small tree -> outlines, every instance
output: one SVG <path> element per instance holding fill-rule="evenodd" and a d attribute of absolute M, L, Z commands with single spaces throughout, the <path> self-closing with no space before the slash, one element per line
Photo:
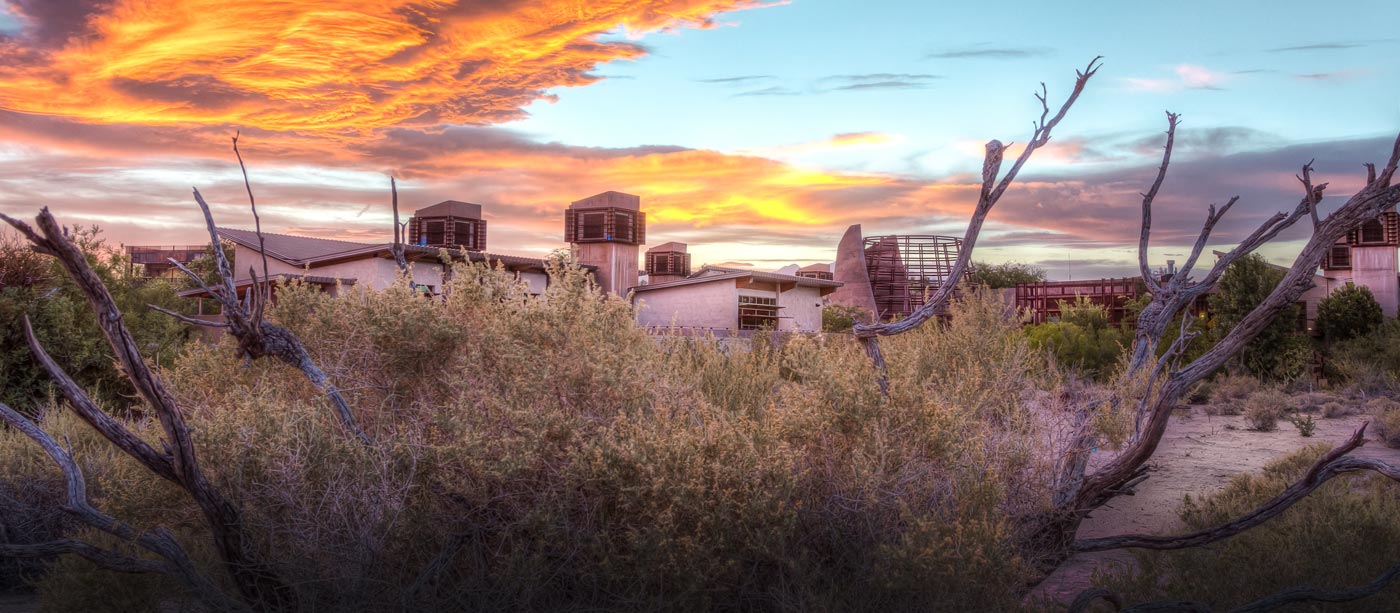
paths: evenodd
<path fill-rule="evenodd" d="M 1103 380 L 1113 373 L 1115 367 L 1119 362 L 1131 337 L 1120 328 L 1112 324 L 1105 308 L 1081 297 L 1075 302 L 1060 302 L 1061 315 L 1060 321 L 1043 323 L 1026 328 L 1027 337 L 1033 346 L 1050 352 L 1059 364 L 1080 370 L 1083 374 Z"/>
<path fill-rule="evenodd" d="M 849 333 L 857 322 L 870 320 L 868 312 L 858 307 L 832 304 L 824 307 L 822 313 L 822 331 L 830 333 Z"/>
<path fill-rule="evenodd" d="M 1369 289 L 1364 286 L 1358 286 L 1348 282 L 1345 287 L 1335 291 L 1318 304 L 1316 325 L 1325 342 L 1330 343 L 1348 340 L 1369 333 L 1379 327 L 1383 321 L 1383 314 L 1380 306 Z"/>
<path fill-rule="evenodd" d="M 1261 255 L 1253 253 L 1236 260 L 1227 267 L 1219 282 L 1219 292 L 1209 298 L 1214 315 L 1213 330 L 1218 339 L 1224 337 L 1267 298 L 1284 277 L 1283 270 L 1269 265 Z M 1308 341 L 1298 334 L 1297 326 L 1299 311 L 1297 305 L 1289 305 L 1233 359 L 1236 366 L 1262 379 L 1283 380 L 1294 378 L 1301 374 L 1309 358 Z"/>
<path fill-rule="evenodd" d="M 1014 288 L 1017 284 L 1041 282 L 1046 280 L 1046 272 L 1042 268 L 1029 264 L 1014 262 L 1008 262 L 999 264 L 974 263 L 972 268 L 974 281 L 993 289 Z"/>

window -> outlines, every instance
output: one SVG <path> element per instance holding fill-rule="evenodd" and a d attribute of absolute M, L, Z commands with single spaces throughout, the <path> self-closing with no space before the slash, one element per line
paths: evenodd
<path fill-rule="evenodd" d="M 430 245 L 444 245 L 446 240 L 445 234 L 446 222 L 442 221 L 430 221 L 425 224 L 426 230 L 424 234 L 425 238 L 425 244 Z"/>
<path fill-rule="evenodd" d="M 478 248 L 476 243 L 477 235 L 477 230 L 475 222 L 466 221 L 461 222 L 455 222 L 454 233 L 454 241 L 456 245 L 470 249 L 474 249 Z"/>
<path fill-rule="evenodd" d="M 1342 244 L 1332 246 L 1326 259 L 1325 268 L 1330 269 L 1348 269 L 1351 267 L 1350 256 L 1350 246 Z"/>
<path fill-rule="evenodd" d="M 777 298 L 739 295 L 738 302 L 739 330 L 755 330 L 777 327 L 778 313 Z"/>
<path fill-rule="evenodd" d="M 633 242 L 633 234 L 634 230 L 633 217 L 630 213 L 618 212 L 613 212 L 614 232 L 613 236 L 608 237 L 612 240 L 624 242 Z"/>
<path fill-rule="evenodd" d="M 1372 244 L 1385 242 L 1385 236 L 1384 227 L 1379 218 L 1364 222 L 1360 228 L 1359 244 Z"/>
<path fill-rule="evenodd" d="M 586 212 L 579 215 L 579 238 L 585 240 L 605 240 L 608 238 L 606 234 L 606 212 Z"/>

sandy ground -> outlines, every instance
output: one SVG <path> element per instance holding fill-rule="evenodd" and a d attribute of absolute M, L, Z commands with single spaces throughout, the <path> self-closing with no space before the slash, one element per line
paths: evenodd
<path fill-rule="evenodd" d="M 1326 420 L 1316 415 L 1317 427 L 1313 438 L 1303 438 L 1289 422 L 1282 421 L 1275 432 L 1250 432 L 1241 416 L 1208 416 L 1196 408 L 1190 417 L 1174 417 L 1157 452 L 1149 465 L 1149 478 L 1137 487 L 1135 496 L 1121 496 L 1090 516 L 1080 528 L 1079 537 L 1102 537 L 1128 533 L 1173 534 L 1184 529 L 1176 513 L 1185 495 L 1195 496 L 1219 491 L 1234 475 L 1258 470 L 1271 461 L 1312 443 L 1323 442 L 1336 444 L 1348 439 L 1366 419 L 1363 415 Z M 1132 554 L 1122 550 L 1078 555 L 1049 577 L 1032 596 L 1045 595 L 1066 603 L 1090 585 L 1091 573 L 1100 565 L 1132 563 Z M 1368 435 L 1368 443 L 1353 454 L 1385 459 L 1400 464 L 1400 450 L 1387 448 Z"/>

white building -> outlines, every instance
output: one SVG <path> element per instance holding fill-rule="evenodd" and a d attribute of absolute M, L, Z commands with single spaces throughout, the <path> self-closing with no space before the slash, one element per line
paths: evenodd
<path fill-rule="evenodd" d="M 675 331 L 690 334 L 712 333 L 716 336 L 734 336 L 748 331 L 768 328 L 783 331 L 819 332 L 822 328 L 822 312 L 825 302 L 824 297 L 840 287 L 841 283 L 820 278 L 711 266 L 706 266 L 696 273 L 674 280 L 633 287 L 632 299 L 638 310 L 638 324 L 651 329 Z"/>

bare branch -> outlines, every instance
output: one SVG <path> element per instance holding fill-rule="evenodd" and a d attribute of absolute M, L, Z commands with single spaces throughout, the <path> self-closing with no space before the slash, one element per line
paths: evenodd
<path fill-rule="evenodd" d="M 1400 481 L 1400 469 L 1374 459 L 1353 457 L 1345 455 L 1364 444 L 1364 424 L 1351 438 L 1319 459 L 1300 480 L 1291 485 L 1274 498 L 1255 509 L 1227 523 L 1183 535 L 1167 536 L 1141 535 L 1125 535 L 1078 540 L 1073 545 L 1074 552 L 1087 552 L 1126 548 L 1137 548 L 1163 550 L 1196 547 L 1232 537 L 1261 524 L 1281 514 L 1290 507 L 1306 497 L 1331 478 L 1347 473 L 1368 470 L 1376 472 L 1396 481 Z"/>
<path fill-rule="evenodd" d="M 71 539 L 59 539 L 40 543 L 24 544 L 0 544 L 0 558 L 50 558 L 68 554 L 78 555 L 105 569 L 125 573 L 148 573 L 173 574 L 174 570 L 170 564 L 162 562 L 129 556 Z"/>
<path fill-rule="evenodd" d="M 1307 602 L 1318 602 L 1339 603 L 1356 601 L 1376 594 L 1400 577 L 1400 563 L 1397 563 L 1367 584 L 1353 588 L 1337 590 L 1318 589 L 1306 586 L 1294 587 L 1255 601 L 1242 607 L 1235 609 L 1230 613 L 1261 613 L 1278 609 L 1288 604 Z"/>
<path fill-rule="evenodd" d="M 1065 116 L 1084 89 L 1088 81 L 1098 71 L 1100 57 L 1095 57 L 1084 70 L 1077 72 L 1076 82 L 1070 94 L 1054 116 L 1050 116 L 1045 93 L 1035 94 L 1042 105 L 1041 119 L 1036 124 L 1031 138 L 1004 177 L 991 188 L 992 181 L 1000 168 L 1005 148 L 998 140 L 988 141 L 984 159 L 983 188 L 963 239 L 958 256 L 942 286 L 917 310 L 908 317 L 897 322 L 855 325 L 854 334 L 861 341 L 870 359 L 877 365 L 882 389 L 887 389 L 883 359 L 880 354 L 876 337 L 903 333 L 917 327 L 945 308 L 969 264 L 970 258 L 986 217 L 1036 150 L 1048 143 L 1052 131 Z"/>
<path fill-rule="evenodd" d="M 264 236 L 261 231 L 260 217 L 256 209 L 255 201 L 245 165 L 238 148 L 239 132 L 232 137 L 232 145 L 242 173 L 250 203 L 250 207 L 255 221 L 255 232 L 258 239 L 264 279 L 269 278 Z M 258 288 L 251 315 L 253 323 L 262 321 L 265 300 Z M 255 281 L 254 288 L 258 287 Z"/>
<path fill-rule="evenodd" d="M 88 502 L 84 475 L 72 455 L 71 449 L 65 449 L 45 431 L 7 405 L 0 403 L 0 419 L 39 445 L 64 474 L 67 502 L 63 509 L 87 525 L 134 544 L 167 560 L 167 565 L 127 557 L 84 544 L 71 542 L 52 543 L 42 548 L 31 547 L 17 552 L 35 555 L 42 553 L 76 553 L 99 563 L 105 562 L 121 567 L 126 572 L 165 572 L 182 581 L 197 597 L 219 610 L 245 610 L 242 606 L 221 591 L 214 582 L 200 573 L 171 533 L 163 529 L 140 531 L 96 509 Z"/>
<path fill-rule="evenodd" d="M 1290 604 L 1309 602 L 1343 603 L 1357 601 L 1377 594 L 1400 577 L 1400 562 L 1383 572 L 1370 582 L 1364 585 L 1346 589 L 1332 590 L 1301 586 L 1286 589 L 1229 611 L 1229 613 L 1263 613 L 1276 610 Z M 1102 600 L 1110 604 L 1114 610 L 1124 613 L 1170 612 L 1195 611 L 1209 613 L 1213 610 L 1205 604 L 1195 601 L 1159 601 L 1139 603 L 1123 610 L 1120 595 L 1103 588 L 1091 588 L 1080 593 L 1068 608 L 1069 613 L 1083 613 L 1095 602 Z"/>
<path fill-rule="evenodd" d="M 181 483 L 170 455 L 159 452 L 99 408 L 88 395 L 51 357 L 37 339 L 27 315 L 24 319 L 24 326 L 27 342 L 36 359 L 53 380 L 56 386 L 77 415 L 125 453 L 140 462 L 155 474 L 171 482 Z"/>
<path fill-rule="evenodd" d="M 227 328 L 230 325 L 225 322 L 195 319 L 179 313 L 151 304 L 147 304 L 148 308 L 164 314 L 176 319 L 184 323 L 198 326 L 209 327 Z"/>
<path fill-rule="evenodd" d="M 399 269 L 406 278 L 410 289 L 414 289 L 418 287 L 413 281 L 411 269 L 405 257 L 402 240 L 403 230 L 407 225 L 399 222 L 398 196 L 395 178 L 390 175 L 394 231 L 394 240 L 391 250 Z"/>
<path fill-rule="evenodd" d="M 1317 210 L 1317 206 L 1321 198 L 1321 189 L 1314 189 L 1311 179 L 1312 163 L 1316 160 L 1311 160 L 1302 167 L 1301 175 L 1294 175 L 1303 185 L 1305 193 L 1304 197 L 1308 203 L 1309 212 L 1314 230 L 1320 225 L 1319 216 Z"/>
<path fill-rule="evenodd" d="M 211 485 L 200 468 L 189 428 L 179 407 L 161 379 L 152 372 L 142 357 L 112 296 L 89 264 L 84 254 L 73 244 L 45 207 L 35 219 L 39 230 L 25 233 L 32 243 L 54 255 L 87 298 L 98 323 L 124 374 L 156 414 L 164 432 L 170 468 L 163 473 L 155 461 L 151 470 L 174 481 L 189 493 L 201 510 L 224 565 L 245 599 L 254 603 L 265 603 L 271 608 L 286 608 L 295 599 L 289 587 L 263 561 L 253 558 L 246 527 L 239 509 Z M 135 452 L 123 449 L 145 464 L 154 454 L 147 449 L 132 445 Z M 226 279 L 229 295 L 233 295 L 231 279 Z M 110 432 L 102 429 L 100 421 L 93 425 L 106 435 Z M 212 216 L 205 215 L 213 235 Z M 227 270 L 227 261 L 220 259 L 221 270 Z"/>
<path fill-rule="evenodd" d="M 1179 114 L 1167 111 L 1166 116 L 1169 123 L 1163 157 L 1156 178 L 1148 191 L 1142 195 L 1141 214 L 1141 227 L 1139 241 L 1139 263 L 1140 273 L 1144 281 L 1154 294 L 1161 290 L 1160 286 L 1150 273 L 1147 254 L 1152 221 L 1152 204 L 1166 177 L 1170 162 L 1176 129 L 1179 123 Z"/>
<path fill-rule="evenodd" d="M 215 242 L 215 252 L 224 292 L 213 296 L 223 305 L 229 333 L 239 340 L 239 355 L 249 360 L 272 356 L 300 370 L 330 401 L 337 419 L 344 428 L 363 443 L 370 444 L 370 439 L 358 426 L 349 405 L 338 389 L 315 363 L 297 337 L 287 329 L 253 317 L 250 307 L 239 303 L 229 264 L 223 253 L 209 206 L 196 189 L 194 193 L 196 201 L 202 210 L 211 239 Z M 260 283 L 255 274 L 252 286 L 257 287 Z M 193 277 L 193 273 L 181 266 L 182 271 Z"/>

